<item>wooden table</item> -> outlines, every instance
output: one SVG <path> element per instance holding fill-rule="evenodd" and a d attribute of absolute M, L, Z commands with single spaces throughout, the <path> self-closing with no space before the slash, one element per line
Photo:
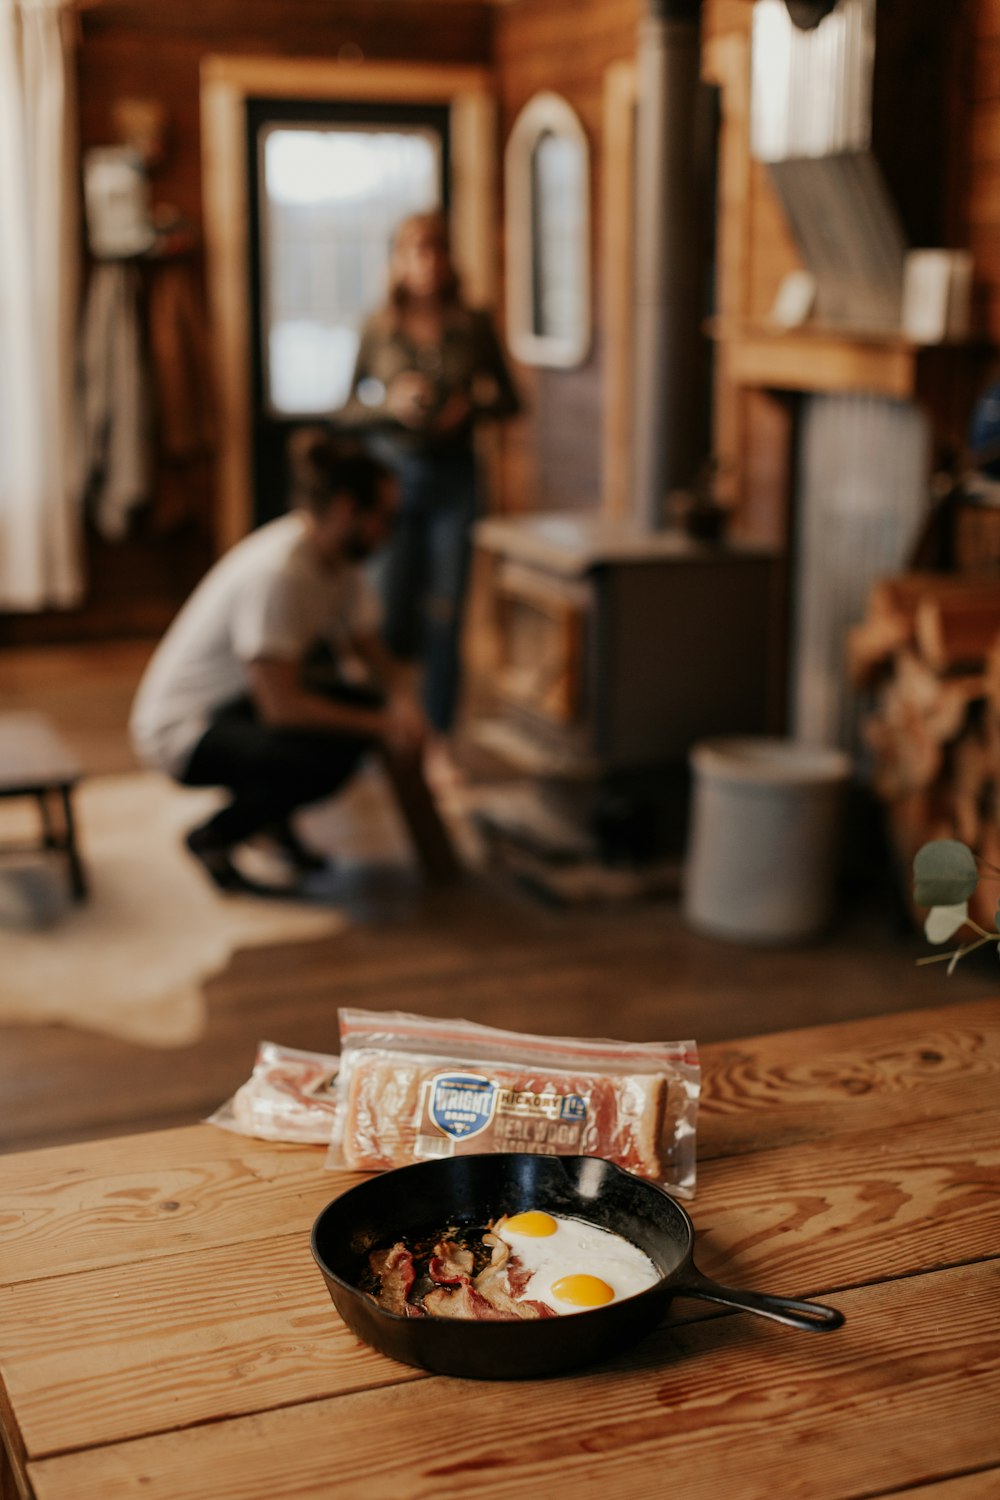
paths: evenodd
<path fill-rule="evenodd" d="M 319 1208 L 352 1178 L 323 1171 L 321 1149 L 272 1146 L 201 1126 L 0 1158 L 0 1407 L 9 1455 L 1 1491 L 46 1500 L 245 1500 L 441 1497 L 679 1497 L 683 1500 L 830 1500 L 887 1495 L 922 1500 L 995 1500 L 1000 1494 L 1000 1002 L 981 1002 L 706 1047 L 698 1193 L 693 1205 L 701 1268 L 730 1284 L 828 1299 L 848 1315 L 844 1329 L 817 1336 L 691 1302 L 675 1302 L 670 1321 L 614 1363 L 550 1382 L 499 1384 L 432 1378 L 361 1347 L 338 1320 L 309 1253 L 308 1230 Z"/>
<path fill-rule="evenodd" d="M 0 714 L 0 799 L 30 797 L 36 802 L 40 819 L 40 837 L 38 842 L 27 847 L 52 851 L 65 856 L 72 894 L 76 901 L 83 901 L 87 893 L 86 877 L 78 846 L 72 802 L 73 790 L 83 775 L 83 769 L 76 757 L 64 743 L 54 727 L 43 715 L 24 712 Z M 4 845 L 6 852 L 21 851 L 25 846 Z"/>

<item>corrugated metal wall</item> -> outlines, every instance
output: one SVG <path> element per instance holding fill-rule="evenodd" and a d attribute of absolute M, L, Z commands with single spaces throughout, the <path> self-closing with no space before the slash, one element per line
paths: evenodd
<path fill-rule="evenodd" d="M 930 437 L 926 420 L 916 405 L 867 395 L 809 397 L 803 404 L 797 496 L 796 554 L 791 697 L 793 735 L 809 742 L 857 750 L 858 701 L 846 682 L 846 633 L 862 617 L 872 582 L 880 576 L 902 570 L 927 511 L 929 500 Z"/>

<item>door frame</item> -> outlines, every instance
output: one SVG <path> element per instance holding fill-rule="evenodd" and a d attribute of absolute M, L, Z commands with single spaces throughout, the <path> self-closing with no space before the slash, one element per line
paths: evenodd
<path fill-rule="evenodd" d="M 451 217 L 454 255 L 470 303 L 492 309 L 497 296 L 497 112 L 493 75 L 485 68 L 396 64 L 342 63 L 330 60 L 211 55 L 202 60 L 200 85 L 206 275 L 218 401 L 217 487 L 213 532 L 216 549 L 221 553 L 251 530 L 253 498 L 251 352 L 251 294 L 249 268 L 249 212 L 246 176 L 245 104 L 248 99 L 305 99 L 439 104 L 448 108 L 451 161 Z"/>

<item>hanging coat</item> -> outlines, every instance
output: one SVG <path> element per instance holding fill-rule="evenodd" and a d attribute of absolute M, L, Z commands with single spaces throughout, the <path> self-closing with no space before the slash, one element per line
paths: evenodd
<path fill-rule="evenodd" d="M 133 512 L 147 501 L 150 489 L 149 394 L 141 321 L 141 277 L 137 268 L 127 262 L 109 260 L 96 263 L 87 292 L 80 344 L 81 421 L 81 494 L 99 531 L 108 541 L 124 538 Z"/>

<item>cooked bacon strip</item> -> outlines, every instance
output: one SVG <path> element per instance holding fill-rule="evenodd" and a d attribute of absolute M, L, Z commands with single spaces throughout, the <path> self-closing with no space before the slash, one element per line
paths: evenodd
<path fill-rule="evenodd" d="M 483 1243 L 492 1248 L 491 1261 L 475 1279 L 474 1286 L 489 1301 L 508 1316 L 527 1320 L 558 1316 L 547 1304 L 521 1297 L 530 1278 L 530 1274 L 508 1244 L 491 1231 L 483 1235 Z"/>
<path fill-rule="evenodd" d="M 426 1311 L 433 1316 L 452 1319 L 468 1319 L 484 1321 L 510 1320 L 511 1314 L 500 1310 L 477 1291 L 468 1278 L 464 1278 L 455 1288 L 438 1287 L 424 1295 L 423 1304 Z"/>
<path fill-rule="evenodd" d="M 512 1253 L 510 1245 L 492 1230 L 483 1235 L 483 1243 L 491 1248 L 491 1261 L 475 1280 L 476 1286 L 489 1296 L 487 1289 L 497 1285 L 502 1285 L 506 1293 L 516 1298 L 525 1290 L 531 1274 L 517 1255 Z M 506 1214 L 498 1223 L 506 1222 Z"/>
<path fill-rule="evenodd" d="M 385 1310 L 411 1317 L 431 1316 L 484 1321 L 530 1320 L 557 1316 L 546 1304 L 514 1296 L 514 1280 L 522 1291 L 529 1275 L 504 1241 L 489 1231 L 482 1239 L 491 1249 L 491 1261 L 473 1281 L 471 1274 L 475 1260 L 471 1250 L 446 1239 L 435 1245 L 429 1266 L 429 1277 L 438 1284 L 414 1302 L 408 1300 L 417 1276 L 412 1252 L 400 1241 L 389 1249 L 370 1252 L 369 1265 L 379 1279 L 379 1290 L 373 1299 Z"/>
<path fill-rule="evenodd" d="M 374 1300 L 387 1311 L 411 1316 L 412 1310 L 407 1298 L 415 1280 L 416 1272 L 412 1254 L 402 1242 L 397 1242 L 389 1250 L 375 1251 L 369 1255 L 370 1268 L 380 1277 L 380 1289 Z"/>
<path fill-rule="evenodd" d="M 507 1267 L 515 1261 L 508 1245 L 496 1235 L 488 1232 L 482 1239 L 491 1249 L 491 1261 L 473 1281 L 470 1276 L 474 1260 L 472 1252 L 445 1241 L 437 1245 L 430 1266 L 430 1275 L 439 1285 L 423 1296 L 422 1305 L 430 1315 L 455 1319 L 492 1320 L 528 1320 L 555 1315 L 551 1308 L 533 1301 L 516 1301 L 511 1295 L 507 1277 Z"/>
<path fill-rule="evenodd" d="M 428 1273 L 434 1282 L 444 1285 L 455 1285 L 470 1279 L 474 1264 L 474 1257 L 472 1251 L 449 1240 L 443 1240 L 436 1245 L 428 1269 Z"/>

